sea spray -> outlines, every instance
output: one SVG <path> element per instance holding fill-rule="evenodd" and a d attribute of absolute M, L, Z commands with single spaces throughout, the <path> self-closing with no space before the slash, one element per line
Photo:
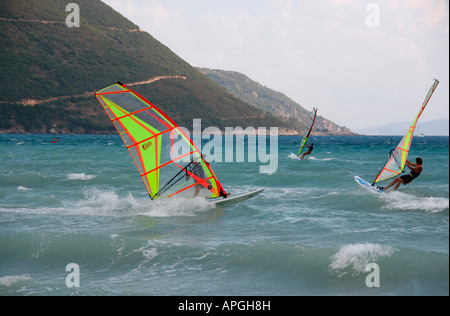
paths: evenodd
<path fill-rule="evenodd" d="M 420 196 L 409 193 L 405 193 L 398 191 L 390 193 L 387 197 L 382 197 L 386 204 L 383 208 L 389 210 L 412 211 L 423 211 L 429 213 L 437 213 L 447 211 L 449 210 L 449 199 L 442 197 L 424 196 Z"/>
<path fill-rule="evenodd" d="M 95 175 L 87 175 L 84 173 L 70 173 L 72 174 L 68 174 L 67 179 L 70 180 L 90 180 L 95 178 L 97 176 Z"/>
<path fill-rule="evenodd" d="M 367 244 L 351 244 L 343 246 L 340 249 L 336 254 L 331 257 L 331 261 L 329 268 L 331 273 L 340 276 L 346 275 L 348 273 L 355 275 L 365 272 L 368 264 L 378 262 L 385 257 L 390 257 L 395 253 L 396 249 L 390 246 L 384 246 L 377 244 L 365 243 Z"/>

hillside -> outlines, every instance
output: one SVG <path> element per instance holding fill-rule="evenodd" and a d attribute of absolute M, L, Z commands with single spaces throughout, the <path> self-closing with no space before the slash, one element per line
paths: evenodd
<path fill-rule="evenodd" d="M 201 118 L 203 126 L 215 126 L 222 129 L 227 126 L 271 126 L 288 127 L 281 120 L 237 98 L 199 72 L 146 32 L 139 31 L 139 27 L 99 0 L 76 0 L 80 8 L 80 28 L 68 28 L 65 23 L 68 13 L 64 10 L 69 2 L 61 0 L 1 0 L 0 5 L 0 39 L 3 47 L 0 62 L 0 132 L 59 133 L 105 133 L 114 132 L 113 127 L 92 93 L 117 81 L 127 84 L 141 82 L 132 88 L 158 106 L 179 124 L 191 128 L 193 118 Z"/>
<path fill-rule="evenodd" d="M 204 68 L 197 68 L 204 74 L 238 98 L 247 103 L 273 114 L 289 124 L 291 128 L 296 129 L 298 132 L 303 133 L 308 115 L 313 108 L 306 109 L 285 95 L 281 93 L 268 88 L 254 81 L 243 74 L 237 72 L 220 70 L 216 70 Z M 353 134 L 349 129 L 339 126 L 331 121 L 324 118 L 319 114 L 314 128 L 313 133 L 317 135 L 349 135 Z M 318 112 L 320 114 L 320 107 Z"/>

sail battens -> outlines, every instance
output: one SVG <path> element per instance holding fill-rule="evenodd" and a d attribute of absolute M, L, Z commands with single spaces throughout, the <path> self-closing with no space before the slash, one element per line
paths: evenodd
<path fill-rule="evenodd" d="M 110 92 L 106 92 L 100 93 L 96 93 L 96 95 L 105 95 L 116 94 L 123 93 L 127 93 L 127 91 L 114 91 Z"/>
<path fill-rule="evenodd" d="M 176 160 L 172 160 L 160 165 L 154 169 L 147 172 L 141 175 L 142 176 L 144 176 L 150 173 L 154 172 L 163 167 L 167 165 L 175 162 Z M 180 160 L 181 159 L 188 156 L 192 155 L 195 152 L 192 152 L 185 154 L 181 156 L 177 157 L 177 160 Z"/>
<path fill-rule="evenodd" d="M 145 108 L 144 108 L 142 109 L 141 109 L 132 113 L 129 113 L 117 118 L 113 119 L 112 122 L 114 122 L 118 120 L 120 120 L 127 117 L 138 114 L 138 113 L 149 110 Z"/>
<path fill-rule="evenodd" d="M 151 136 L 146 139 L 140 141 L 132 144 L 128 146 L 127 147 L 126 145 L 127 149 L 132 147 L 137 146 L 145 142 L 149 141 L 154 138 L 159 136 L 165 133 L 170 132 L 177 127 L 173 127 L 169 129 L 161 132 L 157 134 L 155 134 Z"/>

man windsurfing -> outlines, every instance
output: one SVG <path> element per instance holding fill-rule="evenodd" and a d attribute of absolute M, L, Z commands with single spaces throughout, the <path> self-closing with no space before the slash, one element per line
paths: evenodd
<path fill-rule="evenodd" d="M 387 190 L 391 187 L 395 185 L 395 186 L 391 191 L 391 192 L 397 190 L 398 188 L 401 184 L 405 185 L 409 183 L 419 176 L 421 173 L 423 169 L 422 165 L 424 161 L 420 158 L 416 158 L 416 163 L 413 163 L 407 160 L 406 161 L 406 166 L 407 166 L 411 169 L 410 173 L 397 178 L 392 181 L 389 185 L 385 187 L 380 188 L 388 194 Z"/>
<path fill-rule="evenodd" d="M 195 187 L 194 197 L 198 196 L 203 186 L 200 182 L 202 180 L 206 178 L 207 177 L 205 172 L 202 166 L 199 162 L 198 159 L 200 158 L 197 158 L 192 161 L 192 166 L 190 169 L 190 173 L 191 171 L 192 175 L 201 180 L 199 181 L 194 178 L 193 180 L 199 182 Z M 231 193 L 225 193 L 221 188 L 220 193 L 220 194 L 223 198 L 227 198 L 230 194 Z M 212 190 L 212 187 L 210 180 L 206 181 L 208 190 Z M 202 154 L 201 157 L 204 162 L 209 166 L 209 162 L 205 160 L 205 155 Z M 186 180 L 188 181 L 191 177 L 187 171 L 187 168 L 186 170 Z M 211 169 L 211 171 L 214 175 L 215 178 L 215 173 Z"/>
<path fill-rule="evenodd" d="M 308 151 L 304 153 L 300 159 L 302 159 L 303 160 L 305 156 L 306 155 L 310 155 L 314 148 L 314 143 L 310 143 L 312 144 L 309 146 L 305 144 L 306 147 L 308 147 Z"/>

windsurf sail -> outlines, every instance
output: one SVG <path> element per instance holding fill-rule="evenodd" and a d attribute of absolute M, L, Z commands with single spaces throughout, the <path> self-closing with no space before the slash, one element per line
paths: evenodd
<path fill-rule="evenodd" d="M 395 177 L 404 172 L 405 165 L 410 148 L 416 126 L 419 119 L 426 107 L 430 99 L 438 85 L 439 81 L 435 79 L 433 84 L 428 93 L 421 107 L 419 112 L 416 116 L 408 130 L 406 134 L 397 146 L 396 148 L 391 150 L 389 159 L 383 168 L 377 176 L 372 184 L 373 185 L 380 182 L 391 179 Z"/>
<path fill-rule="evenodd" d="M 304 136 L 301 141 L 299 151 L 297 156 L 300 156 L 309 138 L 316 119 L 317 113 L 317 109 L 313 107 L 313 111 L 308 115 L 308 122 L 307 126 L 305 130 Z"/>
<path fill-rule="evenodd" d="M 161 197 L 171 197 L 175 196 L 188 197 L 200 196 L 210 198 L 225 196 L 225 191 L 210 166 L 194 143 L 180 127 L 168 116 L 157 107 L 125 85 L 119 82 L 95 93 L 98 100 L 105 110 L 120 136 L 129 152 L 143 181 L 151 200 Z"/>

